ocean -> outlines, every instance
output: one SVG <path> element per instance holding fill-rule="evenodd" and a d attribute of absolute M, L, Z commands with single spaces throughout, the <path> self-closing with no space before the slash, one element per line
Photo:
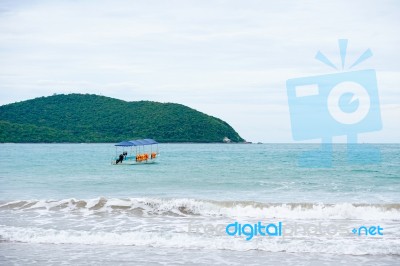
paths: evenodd
<path fill-rule="evenodd" d="M 314 144 L 159 144 L 160 155 L 157 163 L 144 165 L 111 165 L 116 152 L 113 144 L 0 144 L 0 265 L 58 265 L 62 264 L 85 265 L 245 265 L 400 265 L 400 144 L 376 144 L 381 153 L 381 162 L 375 164 L 361 163 L 353 164 L 346 160 L 346 144 L 334 144 L 332 168 L 313 168 L 299 167 L 298 160 L 302 152 L 319 147 Z"/>

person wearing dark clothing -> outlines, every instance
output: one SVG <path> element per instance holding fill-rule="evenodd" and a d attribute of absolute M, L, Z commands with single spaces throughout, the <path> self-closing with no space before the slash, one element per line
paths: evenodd
<path fill-rule="evenodd" d="M 117 158 L 116 163 L 117 165 L 120 161 L 121 164 L 124 158 L 124 155 L 122 154 L 120 154 L 118 160 Z"/>

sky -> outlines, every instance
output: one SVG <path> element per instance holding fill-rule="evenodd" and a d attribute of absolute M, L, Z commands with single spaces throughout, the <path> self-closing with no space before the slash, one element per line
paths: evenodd
<path fill-rule="evenodd" d="M 61 93 L 87 93 L 103 95 L 128 101 L 144 100 L 180 103 L 226 121 L 246 140 L 256 142 L 295 142 L 292 135 L 286 85 L 287 79 L 337 73 L 343 70 L 335 70 L 315 59 L 316 54 L 319 50 L 335 64 L 340 65 L 338 39 L 348 39 L 347 56 L 346 62 L 354 62 L 367 48 L 371 49 L 373 56 L 351 70 L 376 69 L 383 128 L 379 131 L 359 134 L 359 142 L 400 142 L 400 52 L 400 1 L 275 1 L 233 0 L 175 1 L 71 0 L 67 1 L 51 0 L 0 0 L 0 105 Z M 345 136 L 335 136 L 333 142 L 346 142 Z"/>

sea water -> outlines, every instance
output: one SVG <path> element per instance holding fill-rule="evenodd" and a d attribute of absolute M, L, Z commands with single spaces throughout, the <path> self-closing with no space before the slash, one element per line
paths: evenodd
<path fill-rule="evenodd" d="M 302 152 L 318 147 L 311 144 L 159 144 L 158 163 L 143 165 L 111 165 L 112 158 L 120 153 L 112 144 L 0 144 L 0 264 L 101 264 L 106 265 L 125 264 L 197 264 L 201 265 L 220 264 L 242 265 L 273 264 L 353 264 L 388 265 L 400 262 L 400 144 L 380 144 L 381 162 L 373 164 L 353 164 L 346 160 L 346 145 L 338 144 L 334 146 L 332 168 L 311 168 L 299 167 L 298 160 Z M 259 224 L 282 224 L 282 233 L 277 236 L 255 234 L 250 240 L 246 240 L 250 227 Z M 227 233 L 225 227 L 234 223 L 248 226 L 246 230 Z M 383 231 L 377 235 L 378 225 Z"/>

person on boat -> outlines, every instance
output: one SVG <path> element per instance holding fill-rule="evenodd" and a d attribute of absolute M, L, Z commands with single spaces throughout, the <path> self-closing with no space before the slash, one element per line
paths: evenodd
<path fill-rule="evenodd" d="M 120 154 L 118 160 L 117 158 L 116 163 L 117 165 L 120 161 L 122 164 L 123 158 L 124 160 L 124 155 L 122 154 Z"/>

